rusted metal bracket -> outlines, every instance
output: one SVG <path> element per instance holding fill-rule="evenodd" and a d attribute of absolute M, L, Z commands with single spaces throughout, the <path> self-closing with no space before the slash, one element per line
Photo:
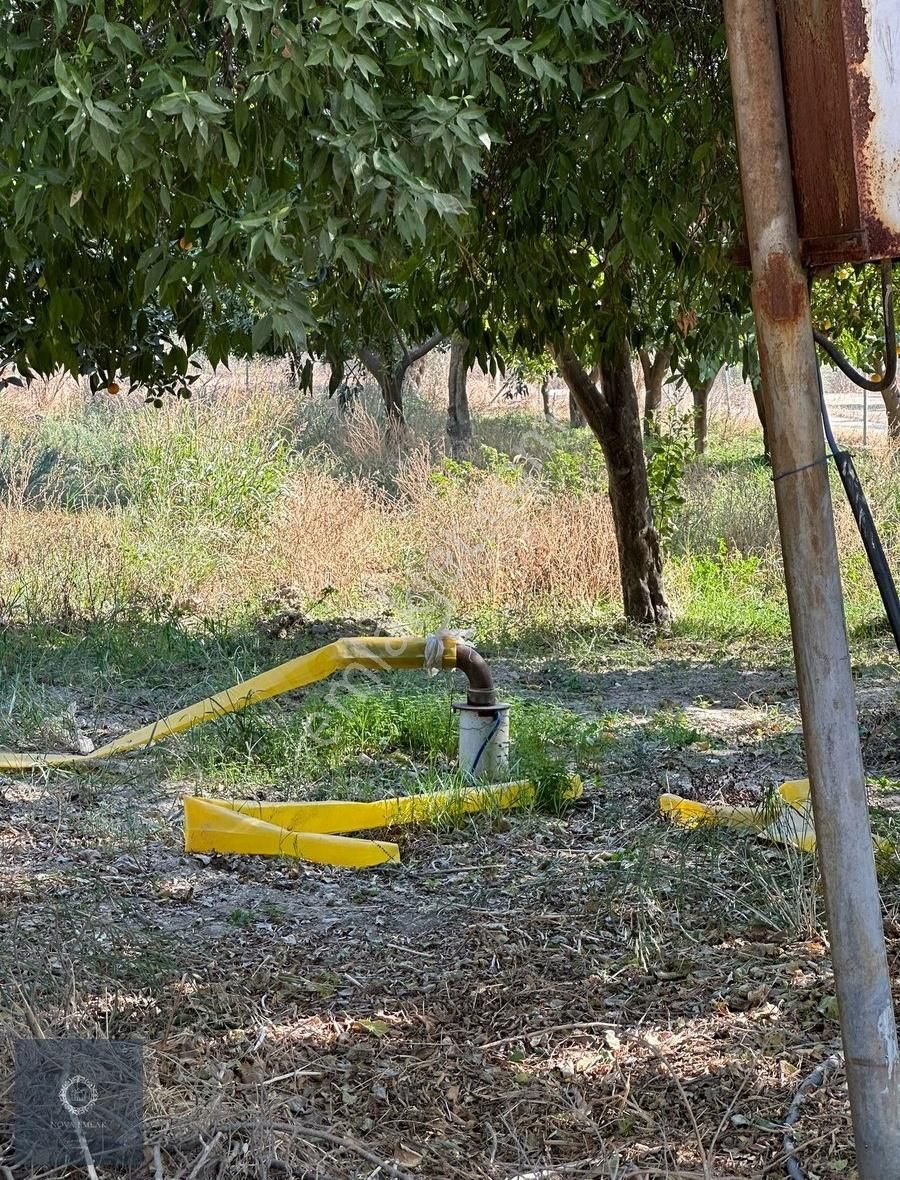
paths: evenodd
<path fill-rule="evenodd" d="M 900 256 L 900 73 L 900 0 L 776 0 L 795 202 L 803 263 L 814 267 Z"/>

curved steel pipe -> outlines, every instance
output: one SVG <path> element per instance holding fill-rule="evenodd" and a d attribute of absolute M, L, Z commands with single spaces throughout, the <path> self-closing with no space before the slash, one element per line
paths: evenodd
<path fill-rule="evenodd" d="M 473 648 L 462 642 L 458 642 L 456 650 L 456 668 L 465 674 L 468 682 L 467 697 L 467 705 L 491 708 L 497 705 L 497 696 L 491 672 L 483 657 Z"/>

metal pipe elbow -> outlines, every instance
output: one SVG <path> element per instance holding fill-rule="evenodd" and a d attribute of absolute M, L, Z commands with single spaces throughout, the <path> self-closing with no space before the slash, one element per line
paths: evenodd
<path fill-rule="evenodd" d="M 458 642 L 456 650 L 456 668 L 466 676 L 468 682 L 467 695 L 467 704 L 471 706 L 491 708 L 497 706 L 497 696 L 491 672 L 483 657 L 472 647 L 462 642 Z"/>

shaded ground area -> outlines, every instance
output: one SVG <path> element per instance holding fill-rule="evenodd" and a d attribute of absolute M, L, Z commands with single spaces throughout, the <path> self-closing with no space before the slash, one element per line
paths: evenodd
<path fill-rule="evenodd" d="M 84 774 L 0 780 L 0 961 L 3 1076 L 9 1078 L 11 1038 L 24 1035 L 136 1038 L 147 1044 L 147 1161 L 134 1175 L 196 1180 L 227 1176 L 368 1178 L 753 1177 L 782 1174 L 782 1117 L 801 1079 L 837 1046 L 838 1028 L 816 873 L 810 860 L 727 832 L 678 833 L 658 821 L 655 797 L 665 788 L 705 799 L 758 799 L 769 786 L 802 772 L 802 747 L 790 673 L 782 663 L 714 665 L 674 642 L 649 649 L 630 641 L 571 658 L 528 656 L 496 661 L 499 681 L 514 700 L 521 734 L 540 733 L 549 749 L 570 750 L 587 787 L 584 798 L 564 815 L 496 814 L 399 833 L 404 865 L 363 874 L 291 862 L 184 855 L 178 798 L 187 790 L 278 797 L 430 788 L 445 772 L 448 750 L 417 735 L 413 721 L 384 735 L 382 714 L 344 711 L 353 740 L 313 764 L 278 755 L 271 774 L 259 742 L 295 738 L 296 701 L 250 721 L 238 741 L 211 735 Z M 882 662 L 884 649 L 858 670 L 864 734 L 874 793 L 891 792 L 897 772 L 897 675 Z M 59 679 L 50 697 L 76 698 L 77 731 L 96 739 L 150 717 L 174 691 L 145 670 L 143 695 Z M 810 1177 L 853 1175 L 845 1099 L 840 1077 L 806 1107 L 797 1140 Z M 445 689 L 408 680 L 403 689 L 431 723 L 450 708 Z M 16 1180 L 31 1173 L 12 1162 L 9 1089 L 0 1106 L 0 1165 Z M 892 962 L 900 950 L 899 891 L 889 876 L 884 889 Z M 37 720 L 23 744 L 37 745 L 48 736 Z"/>

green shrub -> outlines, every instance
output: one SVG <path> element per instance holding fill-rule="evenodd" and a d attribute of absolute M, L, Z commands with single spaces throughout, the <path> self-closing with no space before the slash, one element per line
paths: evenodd
<path fill-rule="evenodd" d="M 599 444 L 595 443 L 586 449 L 572 450 L 560 447 L 554 450 L 543 462 L 540 472 L 543 481 L 550 492 L 580 495 L 586 493 L 603 491 L 608 484 L 605 465 Z"/>
<path fill-rule="evenodd" d="M 686 467 L 693 452 L 692 424 L 690 416 L 673 417 L 668 422 L 653 423 L 646 441 L 648 488 L 656 526 L 663 543 L 668 542 L 675 529 L 678 515 L 685 503 L 683 484 Z"/>
<path fill-rule="evenodd" d="M 288 475 L 290 450 L 280 436 L 229 428 L 229 422 L 218 423 L 211 418 L 197 424 L 187 412 L 169 424 L 138 429 L 120 477 L 128 500 L 145 513 L 161 512 L 173 518 L 204 518 L 214 524 L 247 527 L 258 522 L 268 514 Z"/>

